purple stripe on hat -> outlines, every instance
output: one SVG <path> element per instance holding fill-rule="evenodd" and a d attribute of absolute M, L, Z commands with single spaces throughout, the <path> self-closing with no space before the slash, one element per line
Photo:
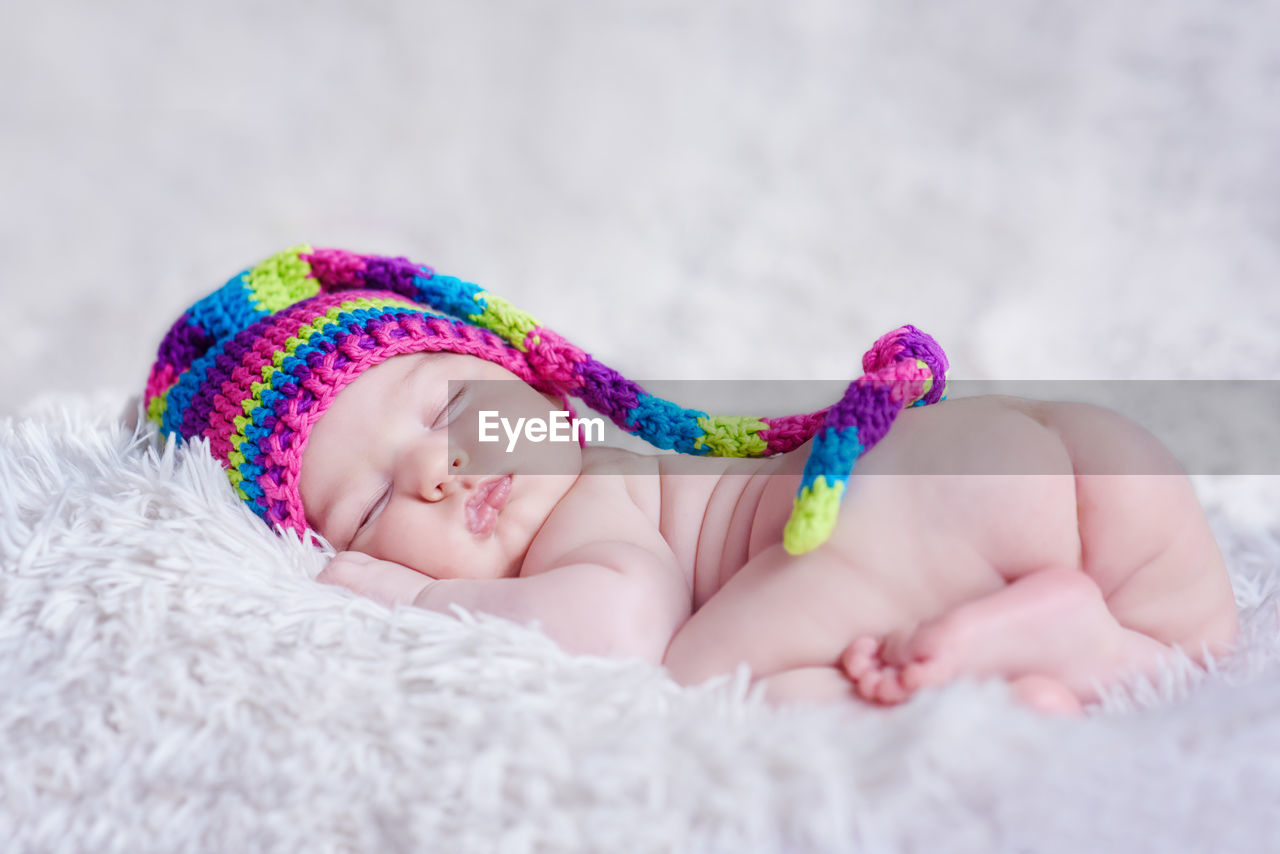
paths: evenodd
<path fill-rule="evenodd" d="M 840 430 L 857 427 L 859 444 L 868 449 L 886 435 L 900 408 L 892 399 L 892 382 L 878 381 L 865 376 L 854 381 L 841 400 L 831 407 L 824 422 L 824 426 Z"/>
<path fill-rule="evenodd" d="M 214 338 L 204 328 L 194 321 L 190 311 L 184 313 L 177 323 L 169 330 L 160 346 L 157 359 L 160 363 L 172 365 L 180 371 L 186 368 L 197 358 L 205 353 L 214 342 Z"/>
<path fill-rule="evenodd" d="M 204 328 L 193 319 L 193 314 L 189 311 L 183 314 L 167 332 L 159 348 L 156 362 L 153 366 L 146 392 L 146 401 L 168 390 L 164 385 L 169 384 L 212 346 L 215 340 Z"/>
<path fill-rule="evenodd" d="M 413 298 L 418 294 L 413 280 L 420 275 L 432 275 L 432 271 L 403 257 L 388 258 L 372 256 L 365 256 L 365 288 L 387 290 L 406 297 Z"/>
<path fill-rule="evenodd" d="M 645 392 L 639 385 L 627 379 L 617 372 L 592 358 L 581 364 L 580 372 L 582 387 L 579 395 L 588 406 L 610 417 L 613 422 L 629 432 L 634 432 L 636 427 L 627 424 L 627 415 L 638 406 L 638 397 Z"/>

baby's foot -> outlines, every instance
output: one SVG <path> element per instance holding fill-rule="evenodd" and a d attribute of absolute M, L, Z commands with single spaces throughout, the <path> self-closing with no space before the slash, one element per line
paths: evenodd
<path fill-rule="evenodd" d="M 845 670 L 862 698 L 881 703 L 900 702 L 922 688 L 941 685 L 963 675 L 980 678 L 1000 677 L 1015 682 L 1022 677 L 1035 676 L 1043 678 L 1026 686 L 1028 704 L 1071 705 L 1065 698 L 1049 699 L 1045 691 L 1060 687 L 1079 700 L 1094 696 L 1093 683 L 1113 681 L 1126 668 L 1156 656 L 1163 646 L 1149 637 L 1123 629 L 1110 614 L 1094 582 L 1077 570 L 1046 570 L 1027 575 L 991 594 L 963 604 L 908 631 L 892 633 L 881 640 L 870 637 L 856 638 L 841 658 Z"/>
<path fill-rule="evenodd" d="M 868 636 L 857 638 L 846 650 L 842 658 L 843 667 L 861 697 L 872 702 L 891 704 L 903 702 L 920 689 L 943 684 L 960 675 L 961 663 L 956 654 L 963 625 L 945 617 L 924 624 L 911 630 L 893 632 L 881 639 Z"/>
<path fill-rule="evenodd" d="M 1032 673 L 1057 674 L 1060 658 L 1074 651 L 1087 652 L 1087 642 L 1095 639 L 1083 630 L 1072 591 L 1093 583 L 1080 573 L 1058 580 L 1046 572 L 1042 577 L 1007 586 L 994 594 L 958 607 L 908 630 L 896 631 L 879 640 L 868 636 L 856 639 L 845 652 L 842 663 L 862 698 L 879 703 L 901 702 L 923 688 L 940 686 L 962 676 L 1015 678 Z M 1092 635 L 1105 634 L 1105 629 L 1093 631 Z"/>
<path fill-rule="evenodd" d="M 944 657 L 926 654 L 925 650 L 935 645 L 944 634 L 934 626 L 917 633 L 896 633 L 881 641 L 869 636 L 860 637 L 848 647 L 842 658 L 842 666 L 862 700 L 888 705 L 903 702 L 922 687 L 941 684 L 951 678 L 952 669 Z M 1078 716 L 1082 714 L 1082 703 L 1063 682 L 1047 675 L 1032 674 L 1013 679 L 1010 684 L 1015 699 L 1032 710 L 1049 715 Z"/>
<path fill-rule="evenodd" d="M 904 668 L 900 651 L 905 639 L 903 633 L 895 633 L 882 640 L 869 636 L 858 637 L 844 652 L 841 662 L 859 697 L 866 701 L 884 704 L 893 704 L 904 702 L 915 690 L 904 678 Z"/>

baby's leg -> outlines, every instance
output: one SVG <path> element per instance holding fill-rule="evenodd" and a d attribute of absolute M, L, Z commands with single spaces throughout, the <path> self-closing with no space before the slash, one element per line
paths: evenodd
<path fill-rule="evenodd" d="M 841 653 L 853 637 L 865 634 L 883 635 L 910 623 L 882 578 L 849 566 L 846 560 L 826 545 L 799 557 L 788 556 L 779 542 L 755 555 L 679 629 L 668 646 L 662 663 L 680 684 L 693 685 L 747 663 L 756 679 L 812 668 L 838 674 Z M 782 685 L 800 676 L 779 678 L 777 692 L 783 693 Z"/>
<path fill-rule="evenodd" d="M 828 703 L 861 699 L 854 689 L 853 683 L 841 668 L 833 666 L 797 667 L 756 680 L 756 685 L 763 686 L 765 698 L 772 704 L 784 704 L 794 702 Z"/>
<path fill-rule="evenodd" d="M 1184 650 L 1190 656 L 1203 662 L 1203 654 L 1224 655 L 1234 642 L 1238 628 L 1236 605 L 1225 563 L 1191 484 L 1170 452 L 1146 430 L 1111 410 L 1079 404 L 1041 403 L 1041 421 L 1060 437 L 1071 458 L 1075 476 L 1082 569 L 1098 585 L 1109 609 L 1122 626 Z"/>
<path fill-rule="evenodd" d="M 994 593 L 963 604 L 911 630 L 892 633 L 882 640 L 866 636 L 852 643 L 842 660 L 861 697 L 878 702 L 899 702 L 920 688 L 942 684 L 960 676 L 1001 677 L 1015 682 L 1015 689 L 1029 694 L 1028 703 L 1060 708 L 1073 705 L 1065 695 L 1055 700 L 1050 696 L 1053 684 L 1059 684 L 1080 700 L 1095 699 L 1097 685 L 1104 685 L 1149 666 L 1171 650 L 1149 636 L 1124 628 L 1108 610 L 1095 582 L 1075 568 L 1057 568 L 1028 573 Z M 1039 680 L 1016 684 L 1033 676 Z"/>
<path fill-rule="evenodd" d="M 843 659 L 862 696 L 885 702 L 898 702 L 914 689 L 959 675 L 1042 676 L 1058 680 L 1085 701 L 1096 696 L 1095 684 L 1107 685 L 1134 671 L 1150 672 L 1176 646 L 1200 661 L 1205 652 L 1220 655 L 1228 651 L 1237 631 L 1236 609 L 1225 566 L 1193 490 L 1172 456 L 1147 432 L 1112 411 L 1078 404 L 1039 404 L 1028 411 L 1059 436 L 1070 457 L 1074 473 L 1080 550 L 1078 562 L 1011 575 L 993 559 L 993 566 L 1010 582 L 1004 589 L 965 604 L 915 630 L 856 640 Z"/>

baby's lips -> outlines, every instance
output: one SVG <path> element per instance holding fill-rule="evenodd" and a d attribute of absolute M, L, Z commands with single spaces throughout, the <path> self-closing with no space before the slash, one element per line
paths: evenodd
<path fill-rule="evenodd" d="M 478 486 L 475 492 L 465 503 L 465 513 L 467 528 L 473 534 L 487 536 L 496 524 L 496 520 L 510 493 L 512 477 L 508 475 L 489 479 Z"/>

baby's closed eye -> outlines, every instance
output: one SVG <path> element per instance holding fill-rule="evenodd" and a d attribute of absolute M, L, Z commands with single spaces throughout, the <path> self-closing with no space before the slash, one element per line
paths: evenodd
<path fill-rule="evenodd" d="M 428 422 L 432 429 L 439 429 L 452 423 L 467 401 L 467 384 L 463 382 L 450 382 L 449 385 L 452 392 L 444 406 L 437 408 L 434 417 Z"/>
<path fill-rule="evenodd" d="M 374 498 L 362 515 L 355 529 L 347 542 L 347 547 L 350 548 L 353 541 L 376 517 L 386 505 L 392 494 L 392 485 L 388 483 L 383 485 L 382 489 Z"/>

